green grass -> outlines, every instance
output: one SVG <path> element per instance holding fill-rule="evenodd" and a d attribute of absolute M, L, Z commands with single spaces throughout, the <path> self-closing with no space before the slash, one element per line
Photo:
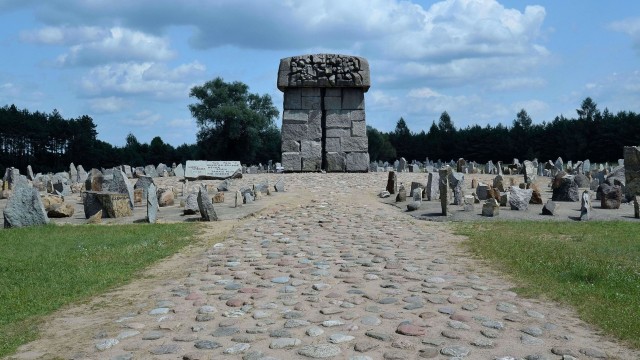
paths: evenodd
<path fill-rule="evenodd" d="M 635 347 L 640 349 L 640 223 L 632 222 L 511 222 L 459 223 L 455 225 L 456 233 L 470 237 L 465 243 L 473 253 L 491 261 L 501 270 L 512 276 L 520 284 L 516 291 L 525 296 L 542 296 L 573 306 L 578 312 L 582 319 Z"/>
<path fill-rule="evenodd" d="M 127 282 L 143 268 L 162 258 L 167 257 L 191 242 L 198 227 L 194 224 L 142 224 L 97 226 L 93 225 L 73 226 L 48 226 L 0 230 L 0 357 L 12 353 L 18 346 L 37 337 L 37 327 L 42 317 L 67 304 L 85 299 Z"/>

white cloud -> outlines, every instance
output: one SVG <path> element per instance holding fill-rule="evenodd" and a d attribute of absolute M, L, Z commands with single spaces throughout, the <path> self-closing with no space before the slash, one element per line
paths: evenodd
<path fill-rule="evenodd" d="M 409 97 L 418 98 L 430 98 L 437 97 L 441 96 L 441 94 L 427 87 L 422 87 L 424 88 L 412 89 L 410 90 L 408 94 Z"/>
<path fill-rule="evenodd" d="M 141 127 L 150 127 L 156 124 L 160 120 L 161 116 L 148 110 L 144 110 L 135 114 L 132 118 L 123 119 L 119 121 L 122 124 L 130 126 Z"/>
<path fill-rule="evenodd" d="M 171 120 L 167 123 L 167 127 L 184 129 L 187 128 L 189 129 L 197 127 L 195 122 L 194 119 L 186 119 L 183 118 L 179 119 L 175 119 Z"/>
<path fill-rule="evenodd" d="M 205 67 L 197 62 L 181 65 L 172 69 L 168 68 L 164 65 L 150 62 L 142 63 L 129 63 L 104 65 L 93 68 L 81 79 L 80 86 L 85 95 L 94 96 L 137 95 L 146 95 L 162 99 L 178 99 L 187 97 L 191 85 L 189 80 L 205 72 Z"/>
<path fill-rule="evenodd" d="M 131 102 L 119 97 L 111 96 L 109 97 L 97 98 L 89 100 L 89 106 L 92 111 L 98 113 L 113 113 L 118 112 L 130 106 L 130 103 Z"/>
<path fill-rule="evenodd" d="M 633 42 L 634 47 L 640 54 L 640 17 L 636 17 L 634 18 L 630 18 L 614 22 L 609 24 L 609 28 L 615 31 L 622 32 L 630 36 Z"/>
<path fill-rule="evenodd" d="M 509 90 L 522 89 L 540 88 L 546 85 L 548 83 L 545 79 L 538 77 L 509 77 L 505 78 L 499 79 L 491 82 L 490 89 L 501 91 Z"/>

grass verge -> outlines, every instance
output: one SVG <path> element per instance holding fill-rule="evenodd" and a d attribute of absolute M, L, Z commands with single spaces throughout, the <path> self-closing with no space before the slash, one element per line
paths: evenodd
<path fill-rule="evenodd" d="M 171 255 L 192 241 L 198 228 L 196 224 L 178 223 L 174 224 L 141 224 L 98 226 L 89 225 L 77 226 L 46 226 L 0 230 L 0 357 L 14 352 L 19 345 L 34 340 L 37 336 L 37 327 L 42 317 L 67 304 L 84 299 L 128 282 L 137 272 L 156 261 Z"/>
<path fill-rule="evenodd" d="M 632 222 L 518 222 L 460 223 L 455 225 L 455 233 L 469 237 L 465 244 L 473 253 L 491 261 L 501 270 L 512 276 L 520 285 L 515 291 L 525 296 L 543 296 L 574 307 L 584 321 L 588 322 L 636 348 L 640 348 L 640 255 L 639 224 Z"/>

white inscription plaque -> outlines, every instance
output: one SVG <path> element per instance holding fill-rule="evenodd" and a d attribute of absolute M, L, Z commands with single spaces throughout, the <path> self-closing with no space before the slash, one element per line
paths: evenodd
<path fill-rule="evenodd" d="M 213 179 L 226 179 L 235 176 L 241 177 L 242 173 L 242 167 L 239 161 L 200 161 L 191 160 L 186 161 L 185 172 L 185 178 L 196 179 L 212 178 Z"/>

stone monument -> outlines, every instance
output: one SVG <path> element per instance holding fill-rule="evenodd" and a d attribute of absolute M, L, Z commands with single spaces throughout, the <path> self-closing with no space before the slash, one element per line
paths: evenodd
<path fill-rule="evenodd" d="M 364 94 L 370 88 L 370 77 L 368 61 L 362 57 L 332 54 L 317 54 L 297 56 L 285 58 L 280 61 L 277 85 L 284 94 L 282 136 L 282 165 L 286 171 L 317 171 L 322 170 L 330 172 L 367 172 L 369 167 L 368 142 L 366 132 Z"/>

